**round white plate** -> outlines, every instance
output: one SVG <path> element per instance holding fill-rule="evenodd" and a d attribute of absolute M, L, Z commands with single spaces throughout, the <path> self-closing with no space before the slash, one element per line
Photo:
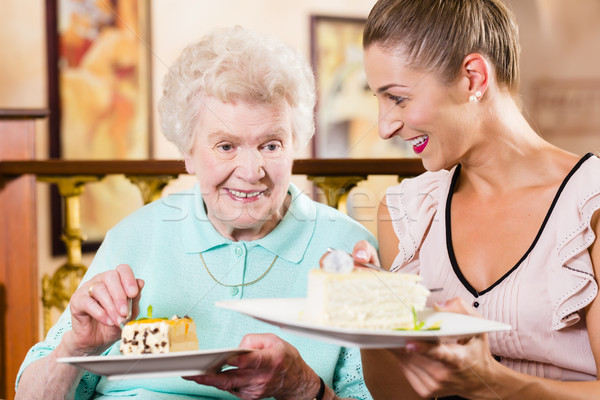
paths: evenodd
<path fill-rule="evenodd" d="M 273 325 L 279 326 L 283 330 L 288 332 L 322 341 L 349 347 L 374 348 L 380 348 L 403 347 L 407 341 L 421 340 L 432 341 L 450 341 L 483 333 L 497 331 L 507 331 L 513 328 L 509 325 L 498 322 L 456 313 L 438 312 L 428 309 L 418 313 L 418 320 L 425 322 L 425 326 L 430 326 L 439 321 L 441 325 L 439 330 L 377 330 L 338 328 L 310 322 L 302 319 L 305 306 L 305 298 L 270 298 L 266 299 L 248 299 L 221 301 L 214 303 L 220 307 L 242 313 Z"/>
<path fill-rule="evenodd" d="M 233 355 L 247 352 L 252 350 L 236 348 L 225 348 L 197 351 L 187 351 L 159 354 L 98 356 L 69 357 L 59 358 L 59 362 L 68 363 L 98 375 L 105 375 L 110 380 L 148 378 L 172 376 L 189 376 L 200 375 L 213 372 L 224 365 L 226 360 Z"/>

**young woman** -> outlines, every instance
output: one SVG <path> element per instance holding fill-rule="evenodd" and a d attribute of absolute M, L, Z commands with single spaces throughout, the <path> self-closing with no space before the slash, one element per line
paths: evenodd
<path fill-rule="evenodd" d="M 388 189 L 378 217 L 381 264 L 390 270 L 419 273 L 427 287 L 444 287 L 442 292 L 431 294 L 430 305 L 445 310 L 471 313 L 510 324 L 514 330 L 475 336 L 459 343 L 411 343 L 401 350 L 362 351 L 366 382 L 374 397 L 384 399 L 456 395 L 474 399 L 567 399 L 600 397 L 597 369 L 600 364 L 600 303 L 597 298 L 600 263 L 600 245 L 596 239 L 600 228 L 600 159 L 590 153 L 582 157 L 553 146 L 538 135 L 523 116 L 517 94 L 519 77 L 519 46 L 517 28 L 510 11 L 498 0 L 379 0 L 370 13 L 364 33 L 364 57 L 368 82 L 379 102 L 379 128 L 382 139 L 398 136 L 411 143 L 429 172 Z M 375 250 L 363 242 L 354 247 L 355 259 L 378 262 Z"/>

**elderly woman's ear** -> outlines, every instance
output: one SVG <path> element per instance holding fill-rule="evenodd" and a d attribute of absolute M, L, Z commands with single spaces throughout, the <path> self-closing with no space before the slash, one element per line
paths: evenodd
<path fill-rule="evenodd" d="M 195 174 L 195 169 L 193 157 L 191 153 L 191 151 L 184 156 L 184 161 L 186 170 L 188 174 L 193 175 Z"/>

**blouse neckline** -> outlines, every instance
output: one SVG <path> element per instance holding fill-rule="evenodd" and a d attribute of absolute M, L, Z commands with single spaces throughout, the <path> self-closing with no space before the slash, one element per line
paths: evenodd
<path fill-rule="evenodd" d="M 513 267 L 495 282 L 487 288 L 479 292 L 469 283 L 462 273 L 455 256 L 452 240 L 451 229 L 451 203 L 457 181 L 460 173 L 461 165 L 458 164 L 452 177 L 446 202 L 445 216 L 446 230 L 446 241 L 448 256 L 454 271 L 457 277 L 466 289 L 475 297 L 486 294 L 508 277 L 512 272 L 516 270 L 529 255 L 536 245 L 543 232 L 546 225 L 566 185 L 570 179 L 587 159 L 594 155 L 591 153 L 587 153 L 580 159 L 563 180 L 555 195 L 543 221 L 532 243 L 524 254 Z"/>

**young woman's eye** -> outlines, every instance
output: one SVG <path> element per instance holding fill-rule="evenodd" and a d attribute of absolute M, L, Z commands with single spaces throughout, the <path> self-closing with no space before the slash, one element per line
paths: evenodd
<path fill-rule="evenodd" d="M 396 96 L 390 95 L 389 98 L 392 101 L 397 105 L 401 104 L 405 99 L 405 98 L 400 96 Z"/>

